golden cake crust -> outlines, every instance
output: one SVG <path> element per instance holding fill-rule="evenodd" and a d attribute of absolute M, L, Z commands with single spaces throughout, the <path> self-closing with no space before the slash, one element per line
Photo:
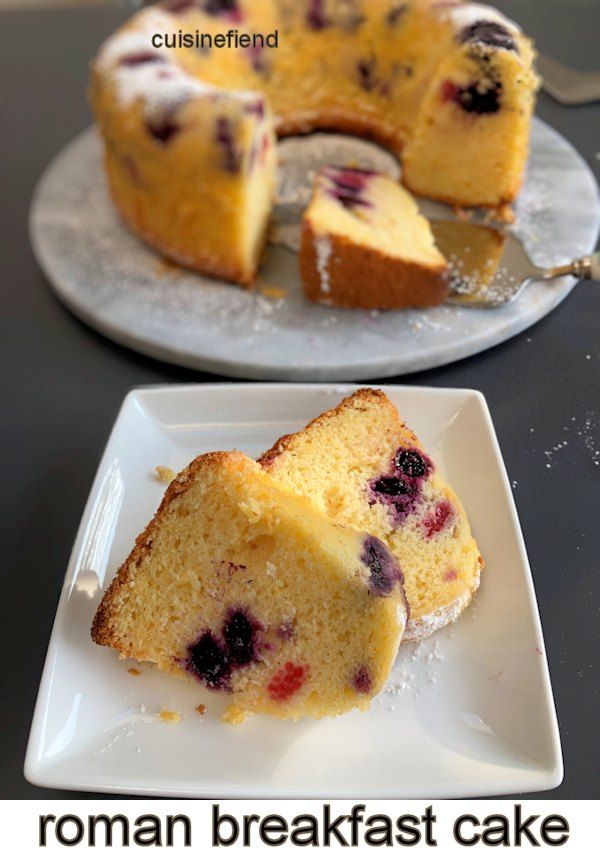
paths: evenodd
<path fill-rule="evenodd" d="M 154 516 L 143 531 L 138 536 L 128 557 L 120 567 L 104 595 L 93 619 L 91 630 L 92 639 L 99 645 L 104 645 L 119 650 L 123 657 L 127 656 L 126 651 L 127 647 L 117 639 L 111 622 L 111 618 L 115 596 L 128 581 L 130 568 L 139 566 L 144 557 L 149 553 L 154 532 L 160 526 L 165 513 L 174 499 L 190 487 L 196 475 L 204 465 L 210 462 L 227 462 L 230 458 L 232 453 L 220 452 L 213 452 L 198 456 L 170 483 Z"/>
<path fill-rule="evenodd" d="M 247 270 L 243 269 L 230 260 L 225 260 L 221 255 L 217 256 L 199 248 L 177 248 L 165 241 L 163 237 L 158 234 L 147 229 L 141 219 L 136 215 L 135 211 L 127 207 L 110 181 L 110 172 L 106 171 L 109 177 L 109 188 L 112 200 L 125 226 L 131 230 L 150 247 L 160 252 L 167 258 L 185 268 L 190 269 L 211 277 L 238 284 L 243 287 L 250 287 L 254 284 L 257 274 L 256 270 Z"/>
<path fill-rule="evenodd" d="M 320 240 L 309 221 L 305 218 L 302 227 L 300 259 L 300 271 L 305 294 L 310 301 L 342 307 L 370 309 L 395 309 L 411 307 L 429 307 L 441 304 L 448 294 L 445 266 L 430 267 L 411 261 L 403 261 L 390 257 L 378 250 L 359 245 L 339 235 L 331 234 L 326 237 L 331 247 L 328 265 L 328 290 L 324 292 L 321 276 L 318 269 L 316 243 Z"/>
<path fill-rule="evenodd" d="M 264 468 L 269 468 L 285 451 L 290 449 L 298 435 L 307 433 L 313 428 L 325 425 L 330 419 L 341 415 L 348 409 L 364 409 L 374 403 L 380 408 L 389 410 L 391 420 L 397 419 L 397 412 L 385 394 L 382 389 L 368 388 L 361 388 L 345 398 L 335 407 L 322 413 L 307 423 L 301 431 L 283 435 L 274 443 L 272 447 L 262 454 L 256 461 Z M 418 439 L 411 430 L 404 426 L 408 436 L 415 445 L 419 444 Z"/>

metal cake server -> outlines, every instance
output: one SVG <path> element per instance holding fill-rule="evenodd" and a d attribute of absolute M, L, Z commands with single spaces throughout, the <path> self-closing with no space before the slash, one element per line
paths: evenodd
<path fill-rule="evenodd" d="M 591 103 L 600 100 L 600 71 L 580 71 L 569 67 L 543 54 L 538 54 L 537 61 L 537 69 L 542 78 L 542 86 L 551 96 L 564 105 L 578 105 Z"/>
<path fill-rule="evenodd" d="M 556 278 L 571 275 L 579 278 L 600 281 L 600 252 L 578 258 L 562 265 L 546 268 L 538 267 L 531 261 L 520 240 L 511 233 L 507 233 L 488 226 L 463 222 L 433 221 L 431 225 L 438 246 L 450 264 L 450 293 L 446 299 L 447 303 L 480 308 L 495 308 L 514 301 L 527 285 L 536 281 L 549 281 Z"/>

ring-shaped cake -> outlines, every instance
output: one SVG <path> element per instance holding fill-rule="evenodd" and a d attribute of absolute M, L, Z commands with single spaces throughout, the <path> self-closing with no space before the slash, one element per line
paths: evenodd
<path fill-rule="evenodd" d="M 537 85 L 532 44 L 519 27 L 488 5 L 441 0 L 167 0 L 138 13 L 104 43 L 92 65 L 91 100 L 105 146 L 105 163 L 111 194 L 126 225 L 153 247 L 180 263 L 203 273 L 247 285 L 255 276 L 265 240 L 275 190 L 276 136 L 330 129 L 371 137 L 401 157 L 403 184 L 416 194 L 460 206 L 501 209 L 515 200 L 521 184 L 528 148 L 529 128 Z"/>

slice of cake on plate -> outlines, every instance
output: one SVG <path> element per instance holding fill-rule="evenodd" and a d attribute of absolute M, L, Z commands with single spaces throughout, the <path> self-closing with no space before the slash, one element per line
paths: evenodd
<path fill-rule="evenodd" d="M 116 648 L 122 656 L 155 663 L 165 672 L 190 679 L 227 696 L 226 720 L 237 723 L 253 712 L 284 718 L 335 716 L 354 707 L 364 710 L 386 680 L 406 624 L 407 609 L 398 562 L 376 537 L 338 526 L 309 503 L 280 489 L 267 472 L 239 452 L 202 454 L 171 483 L 158 510 L 104 596 L 93 621 L 92 636 L 96 643 Z"/>
<path fill-rule="evenodd" d="M 309 300 L 333 306 L 370 309 L 390 309 L 433 306 L 442 303 L 447 293 L 446 276 L 447 262 L 436 247 L 428 221 L 420 213 L 416 202 L 408 192 L 387 176 L 368 170 L 331 167 L 324 167 L 316 176 L 311 201 L 303 217 L 300 257 L 300 269 L 305 294 Z"/>
<path fill-rule="evenodd" d="M 482 561 L 464 510 L 457 496 L 444 480 L 416 436 L 402 422 L 395 407 L 381 390 L 361 389 L 332 410 L 316 418 L 305 429 L 281 439 L 258 461 L 283 489 L 303 496 L 338 523 L 373 534 L 386 544 L 400 563 L 410 610 L 405 639 L 420 639 L 455 620 L 468 605 L 479 584 Z"/>

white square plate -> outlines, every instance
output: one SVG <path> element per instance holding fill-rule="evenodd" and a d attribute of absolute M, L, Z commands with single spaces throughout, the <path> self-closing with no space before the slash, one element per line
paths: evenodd
<path fill-rule="evenodd" d="M 239 728 L 221 723 L 222 697 L 144 666 L 139 677 L 126 672 L 134 664 L 91 642 L 90 624 L 102 592 L 156 508 L 165 489 L 152 475 L 159 463 L 178 470 L 201 451 L 236 448 L 256 457 L 281 435 L 299 428 L 353 390 L 352 386 L 228 384 L 139 389 L 128 394 L 112 432 L 83 516 L 60 600 L 39 693 L 25 763 L 26 778 L 43 786 L 95 791 L 172 796 L 410 798 L 509 794 L 553 788 L 563 779 L 560 742 L 536 602 L 525 549 L 503 462 L 485 400 L 477 391 L 398 387 L 385 389 L 463 501 L 486 562 L 479 596 L 458 623 L 419 645 L 402 646 L 388 686 L 366 714 L 355 712 L 332 720 L 288 722 L 258 716 Z M 166 723 L 157 716 L 163 708 L 181 712 L 181 723 Z M 201 702 L 208 707 L 203 717 L 194 708 Z"/>

